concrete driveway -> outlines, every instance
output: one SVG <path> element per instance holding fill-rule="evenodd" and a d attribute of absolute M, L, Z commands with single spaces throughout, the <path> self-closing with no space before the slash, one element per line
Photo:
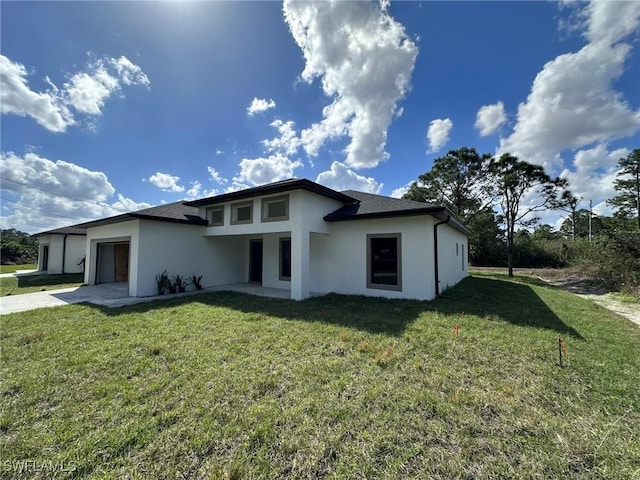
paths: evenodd
<path fill-rule="evenodd" d="M 5 296 L 0 298 L 0 314 L 6 314 L 42 308 L 73 304 L 85 302 L 112 307 L 128 305 L 150 300 L 145 298 L 129 297 L 127 290 L 120 287 L 113 288 L 108 285 L 99 285 L 95 286 L 85 286 L 37 292 L 18 295 Z"/>

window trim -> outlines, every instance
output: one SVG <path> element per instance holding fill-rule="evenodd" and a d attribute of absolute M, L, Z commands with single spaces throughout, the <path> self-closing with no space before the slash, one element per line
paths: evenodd
<path fill-rule="evenodd" d="M 366 260 L 367 264 L 366 273 L 366 285 L 368 289 L 374 289 L 396 291 L 402 291 L 402 233 L 385 233 L 383 234 L 367 234 L 366 239 L 367 244 L 366 247 L 367 256 Z M 396 238 L 397 264 L 397 285 L 381 284 L 371 282 L 372 274 L 372 255 L 371 240 L 378 238 Z"/>
<path fill-rule="evenodd" d="M 262 212 L 261 220 L 263 223 L 268 222 L 285 221 L 289 221 L 289 195 L 282 195 L 282 196 L 262 198 L 261 210 Z M 285 203 L 285 215 L 278 217 L 268 217 L 268 205 L 272 203 L 277 203 L 282 201 L 286 202 Z"/>
<path fill-rule="evenodd" d="M 285 241 L 289 241 L 289 271 L 291 275 L 291 237 L 279 237 L 279 247 L 278 245 L 279 252 L 279 281 L 291 281 L 291 276 L 283 276 L 283 245 Z"/>
<path fill-rule="evenodd" d="M 253 201 L 244 202 L 240 202 L 231 204 L 231 215 L 230 224 L 232 225 L 253 224 Z M 250 212 L 248 220 L 243 220 L 239 221 L 237 218 L 238 210 L 244 207 L 249 207 L 249 212 Z"/>
<path fill-rule="evenodd" d="M 207 226 L 223 226 L 224 224 L 224 215 L 225 211 L 224 204 L 220 206 L 210 207 L 206 208 L 206 212 Z M 221 211 L 222 215 L 222 221 L 213 223 L 210 217 L 210 213 L 216 211 Z"/>

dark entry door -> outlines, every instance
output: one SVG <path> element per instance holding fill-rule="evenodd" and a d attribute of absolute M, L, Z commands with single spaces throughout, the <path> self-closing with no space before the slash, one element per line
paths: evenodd
<path fill-rule="evenodd" d="M 263 252 L 263 244 L 262 240 L 250 240 L 250 263 L 249 282 L 262 282 L 262 274 Z"/>
<path fill-rule="evenodd" d="M 115 268 L 115 282 L 127 282 L 129 274 L 129 243 L 123 244 L 117 244 L 114 246 Z"/>
<path fill-rule="evenodd" d="M 48 270 L 48 266 L 49 246 L 44 244 L 43 248 L 42 259 L 42 266 L 41 270 L 46 271 Z"/>

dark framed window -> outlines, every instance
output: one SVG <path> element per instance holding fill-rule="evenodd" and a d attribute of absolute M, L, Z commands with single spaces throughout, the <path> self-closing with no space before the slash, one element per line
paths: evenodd
<path fill-rule="evenodd" d="M 253 202 L 242 202 L 244 203 L 231 204 L 231 225 L 240 224 L 247 224 L 252 223 L 253 219 Z"/>
<path fill-rule="evenodd" d="M 291 279 L 291 238 L 283 237 L 279 239 L 279 280 L 290 281 Z"/>
<path fill-rule="evenodd" d="M 276 197 L 266 198 L 262 200 L 262 222 L 281 221 L 285 221 L 289 219 L 289 196 L 280 196 Z"/>
<path fill-rule="evenodd" d="M 207 214 L 208 226 L 220 226 L 224 225 L 224 206 L 219 206 L 217 207 L 211 207 L 206 210 Z"/>
<path fill-rule="evenodd" d="M 401 233 L 395 234 L 371 234 L 367 235 L 367 288 L 383 289 L 402 291 L 401 252 Z"/>

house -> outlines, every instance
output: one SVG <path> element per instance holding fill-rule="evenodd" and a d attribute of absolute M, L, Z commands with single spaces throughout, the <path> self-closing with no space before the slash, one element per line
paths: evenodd
<path fill-rule="evenodd" d="M 71 226 L 62 228 L 51 230 L 37 234 L 39 244 L 38 261 L 38 270 L 44 273 L 52 274 L 75 273 L 79 273 L 83 272 L 83 262 L 86 252 L 86 229 L 75 226 Z"/>
<path fill-rule="evenodd" d="M 77 225 L 86 230 L 86 259 L 85 284 L 127 282 L 130 296 L 151 296 L 157 294 L 156 275 L 165 270 L 173 274 L 202 276 L 202 286 L 209 287 L 247 283 L 287 290 L 291 298 L 298 300 L 330 292 L 428 300 L 434 298 L 444 289 L 457 283 L 467 275 L 467 230 L 450 212 L 440 206 L 353 191 L 339 192 L 305 179 L 292 179 L 188 202 L 177 202 Z"/>

